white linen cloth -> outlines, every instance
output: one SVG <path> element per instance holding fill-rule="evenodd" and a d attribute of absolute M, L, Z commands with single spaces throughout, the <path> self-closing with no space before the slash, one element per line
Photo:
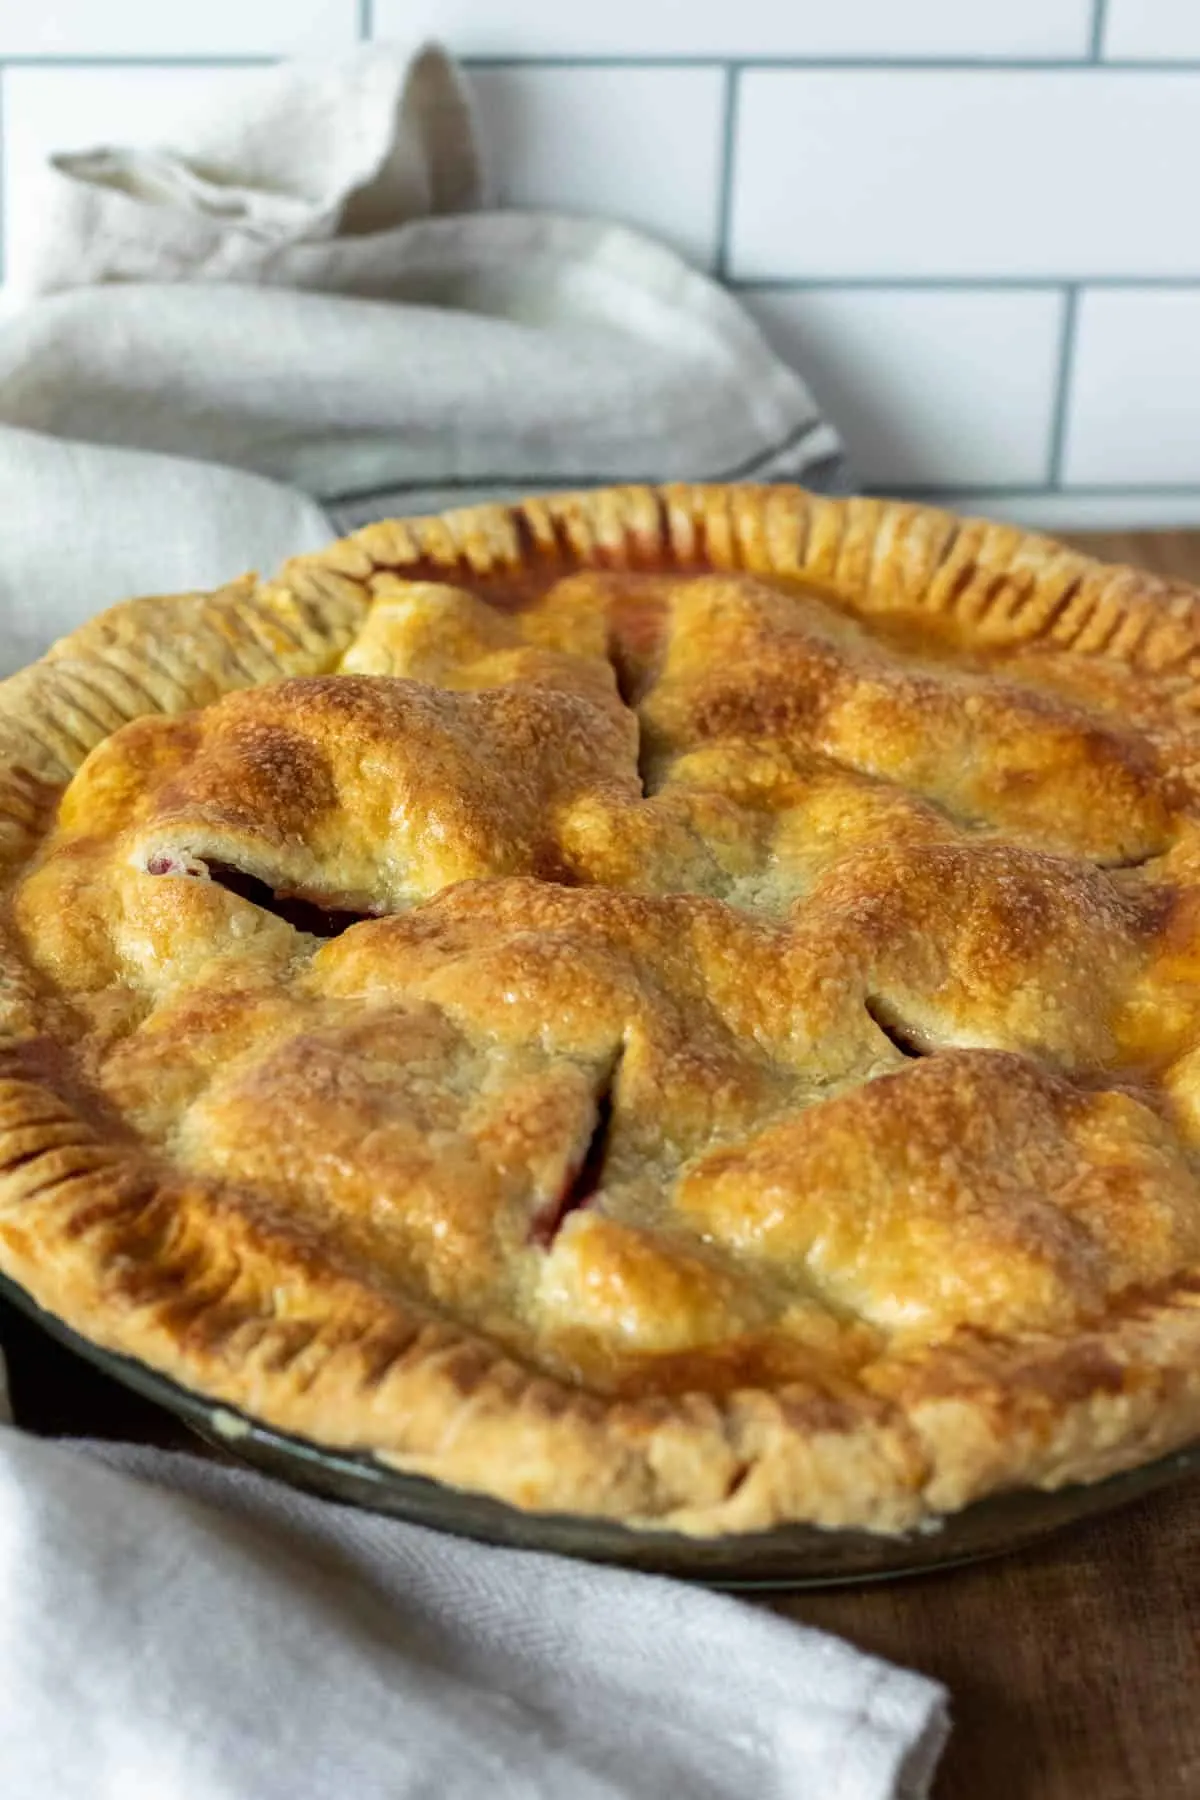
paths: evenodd
<path fill-rule="evenodd" d="M 47 174 L 43 238 L 17 276 L 28 302 L 0 327 L 0 669 L 16 667 L 92 611 L 132 593 L 209 585 L 321 543 L 338 526 L 460 498 L 612 479 L 799 476 L 829 487 L 845 481 L 837 438 L 732 300 L 665 250 L 604 222 L 470 210 L 485 197 L 466 94 L 452 64 L 430 50 L 364 52 L 333 68 L 280 71 L 191 141 L 166 151 L 108 149 L 57 158 Z M 53 1445 L 0 1426 L 0 1793 L 8 1800 L 355 1800 L 684 1796 L 702 1800 L 919 1800 L 945 1737 L 945 1695 L 937 1685 L 737 1602 L 669 1582 L 474 1545 L 308 1498 L 249 1473 L 134 1447 Z"/>
<path fill-rule="evenodd" d="M 372 519 L 490 496 L 633 479 L 800 479 L 826 491 L 846 485 L 841 445 L 797 375 L 778 360 L 736 301 L 669 251 L 622 227 L 591 219 L 477 210 L 487 198 L 465 86 L 444 54 L 370 47 L 335 65 L 271 71 L 173 150 L 103 149 L 53 158 L 41 177 L 41 233 L 10 269 L 10 311 L 0 331 L 0 615 L 12 620 L 7 669 L 73 623 L 127 594 L 212 585 Z"/>
<path fill-rule="evenodd" d="M 469 1543 L 301 1495 L 259 1476 L 168 1453 L 122 1447 L 65 1448 L 0 1427 L 0 1790 L 8 1800 L 438 1800 L 913 1800 L 925 1793 L 946 1729 L 937 1685 L 740 1602 L 666 1580 Z"/>

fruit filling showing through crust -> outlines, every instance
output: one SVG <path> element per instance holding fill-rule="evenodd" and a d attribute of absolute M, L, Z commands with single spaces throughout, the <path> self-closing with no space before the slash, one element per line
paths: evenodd
<path fill-rule="evenodd" d="M 935 605 L 882 568 L 875 585 L 757 573 L 546 567 L 536 579 L 380 568 L 368 532 L 321 591 L 343 608 L 335 649 L 280 652 L 266 677 L 105 730 L 16 865 L 8 900 L 15 955 L 10 1017 L 26 1005 L 62 1051 L 95 1129 L 159 1195 L 117 1258 L 132 1294 L 140 1261 L 186 1268 L 199 1297 L 185 1319 L 146 1276 L 170 1366 L 269 1413 L 284 1389 L 292 1425 L 407 1456 L 523 1501 L 660 1517 L 725 1506 L 724 1523 L 856 1516 L 815 1445 L 857 1443 L 862 1518 L 890 1525 L 985 1489 L 1002 1466 L 1074 1468 L 1053 1427 L 1060 1388 L 1128 1397 L 1105 1323 L 1200 1264 L 1200 717 L 1183 671 L 1146 672 L 1158 626 L 1123 613 L 1099 647 L 1065 626 L 1081 587 L 965 578 Z M 383 1403 L 415 1330 L 451 1333 L 486 1373 L 437 1377 L 460 1395 L 449 1415 Z M 603 1478 L 559 1422 L 559 1469 L 534 1477 L 512 1445 L 576 1406 L 607 1443 Z M 352 1360 L 371 1407 L 318 1413 L 323 1382 Z M 459 1467 L 494 1415 L 517 1435 Z M 1070 1373 L 1030 1375 L 1031 1344 Z M 493 1474 L 506 1442 L 525 1474 Z M 287 1351 L 255 1347 L 286 1326 Z"/>
<path fill-rule="evenodd" d="M 152 875 L 179 875 L 211 880 L 254 905 L 273 914 L 297 930 L 322 938 L 335 937 L 352 925 L 375 915 L 362 911 L 344 911 L 317 898 L 277 891 L 260 879 L 230 864 L 174 854 L 167 850 L 158 850 L 147 860 L 147 872 Z"/>

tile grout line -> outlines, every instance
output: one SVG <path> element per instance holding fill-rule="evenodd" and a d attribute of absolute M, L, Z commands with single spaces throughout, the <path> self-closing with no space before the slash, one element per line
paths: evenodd
<path fill-rule="evenodd" d="M 459 58 L 466 67 L 493 68 L 717 68 L 733 66 L 752 73 L 818 71 L 908 73 L 982 71 L 996 74 L 1064 71 L 1076 73 L 1094 71 L 1099 61 L 1105 73 L 1200 73 L 1200 56 L 1099 59 L 1089 52 L 1070 56 L 1027 58 L 1000 55 L 967 57 L 906 56 L 822 56 L 687 54 L 628 53 L 624 54 L 474 54 Z"/>
<path fill-rule="evenodd" d="M 888 484 L 868 484 L 861 489 L 863 494 L 874 497 L 894 497 L 898 495 L 918 499 L 979 500 L 1024 498 L 1054 500 L 1125 497 L 1141 500 L 1186 498 L 1200 498 L 1200 482 L 1166 483 L 1109 482 L 1054 485 L 1044 483 L 971 485 L 907 483 L 899 480 Z"/>
<path fill-rule="evenodd" d="M 47 56 L 11 54 L 3 57 L 3 68 L 8 69 L 93 69 L 116 70 L 127 68 L 226 68 L 271 66 L 282 60 L 282 53 L 236 53 L 230 54 L 208 53 L 184 54 L 166 52 L 158 54 L 133 53 L 116 55 L 61 55 Z"/>
<path fill-rule="evenodd" d="M 1048 465 L 1048 485 L 1055 491 L 1061 490 L 1067 423 L 1073 377 L 1079 293 L 1079 283 L 1069 283 L 1065 288 L 1055 397 L 1052 418 Z"/>
<path fill-rule="evenodd" d="M 1090 50 L 1090 61 L 1098 65 L 1104 61 L 1104 44 L 1106 33 L 1108 0 L 1093 0 L 1093 11 Z"/>
<path fill-rule="evenodd" d="M 458 59 L 466 68 L 561 69 L 730 69 L 756 73 L 787 73 L 822 72 L 910 74 L 977 71 L 1000 75 L 1027 73 L 1200 74 L 1200 57 L 1104 58 L 1100 53 L 1107 0 L 1094 0 L 1093 50 L 1084 55 L 1032 58 L 1004 56 L 948 57 L 924 56 L 782 56 L 754 55 L 731 58 L 720 54 L 502 55 L 465 55 Z M 3 58 L 5 66 L 20 68 L 111 68 L 153 66 L 237 67 L 270 65 L 280 60 L 283 52 L 231 53 L 182 53 L 166 50 L 156 53 L 61 54 L 12 53 Z M 373 0 L 359 0 L 359 27 L 366 20 L 373 31 Z"/>
<path fill-rule="evenodd" d="M 1082 274 L 958 276 L 952 275 L 920 276 L 901 275 L 797 277 L 730 277 L 728 284 L 735 292 L 799 292 L 836 290 L 859 291 L 947 291 L 952 292 L 1059 291 L 1068 286 L 1112 290 L 1187 291 L 1200 288 L 1200 270 L 1192 274 L 1175 276 Z"/>
<path fill-rule="evenodd" d="M 716 277 L 723 282 L 728 279 L 730 243 L 734 197 L 737 122 L 740 96 L 740 65 L 731 61 L 725 67 L 724 100 L 717 209 L 717 235 L 714 270 Z"/>
<path fill-rule="evenodd" d="M 794 56 L 698 54 L 491 55 L 483 54 L 460 56 L 459 61 L 468 68 L 529 68 L 562 69 L 593 68 L 737 69 L 756 73 L 822 71 L 889 73 L 893 74 L 980 71 L 1001 75 L 1014 73 L 1101 70 L 1107 74 L 1200 74 L 1200 57 L 1105 58 L 1100 54 L 1108 0 L 1094 0 L 1093 47 L 1086 55 L 1028 58 L 999 55 L 970 57 L 902 56 Z M 183 53 L 166 50 L 156 53 L 12 53 L 3 58 L 5 66 L 43 68 L 116 68 L 130 66 L 256 66 L 278 62 L 283 52 L 266 50 L 255 53 Z M 359 29 L 374 30 L 374 0 L 359 0 Z"/>

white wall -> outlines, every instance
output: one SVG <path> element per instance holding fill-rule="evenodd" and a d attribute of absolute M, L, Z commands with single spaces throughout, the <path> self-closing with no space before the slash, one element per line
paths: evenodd
<path fill-rule="evenodd" d="M 181 111 L 277 55 L 328 52 L 365 36 L 439 36 L 469 64 L 504 198 L 520 204 L 603 211 L 647 228 L 738 288 L 775 342 L 801 364 L 845 432 L 865 481 L 884 490 L 935 493 L 980 509 L 1047 523 L 1200 522 L 1200 224 L 1190 197 L 1200 157 L 1200 0 L 169 0 L 0 0 L 0 111 L 4 237 L 11 257 L 30 226 L 25 171 L 49 150 L 114 139 L 167 139 Z"/>

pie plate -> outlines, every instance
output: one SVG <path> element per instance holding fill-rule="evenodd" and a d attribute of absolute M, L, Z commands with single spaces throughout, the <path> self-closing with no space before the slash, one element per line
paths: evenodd
<path fill-rule="evenodd" d="M 790 1525 L 759 1533 L 702 1539 L 671 1532 L 634 1530 L 602 1519 L 522 1511 L 491 1498 L 390 1468 L 368 1455 L 338 1453 L 272 1429 L 258 1421 L 189 1390 L 139 1361 L 107 1350 L 76 1333 L 42 1308 L 16 1283 L 0 1274 L 0 1295 L 70 1351 L 131 1392 L 163 1408 L 211 1445 L 243 1464 L 312 1493 L 439 1531 L 517 1550 L 546 1552 L 738 1590 L 824 1588 L 918 1575 L 1015 1552 L 1063 1529 L 1129 1504 L 1200 1470 L 1200 1442 L 1096 1483 L 1067 1485 L 1051 1491 L 1025 1489 L 987 1498 L 910 1534 L 894 1535 Z"/>
<path fill-rule="evenodd" d="M 722 1582 L 848 1580 L 925 1568 L 1009 1548 L 1165 1479 L 1200 1436 L 1200 595 L 1007 528 L 898 503 L 734 486 L 607 490 L 373 526 L 262 581 L 251 575 L 216 592 L 130 600 L 85 625 L 0 687 L 0 1268 L 99 1363 L 232 1452 L 321 1491 L 460 1533 Z"/>

